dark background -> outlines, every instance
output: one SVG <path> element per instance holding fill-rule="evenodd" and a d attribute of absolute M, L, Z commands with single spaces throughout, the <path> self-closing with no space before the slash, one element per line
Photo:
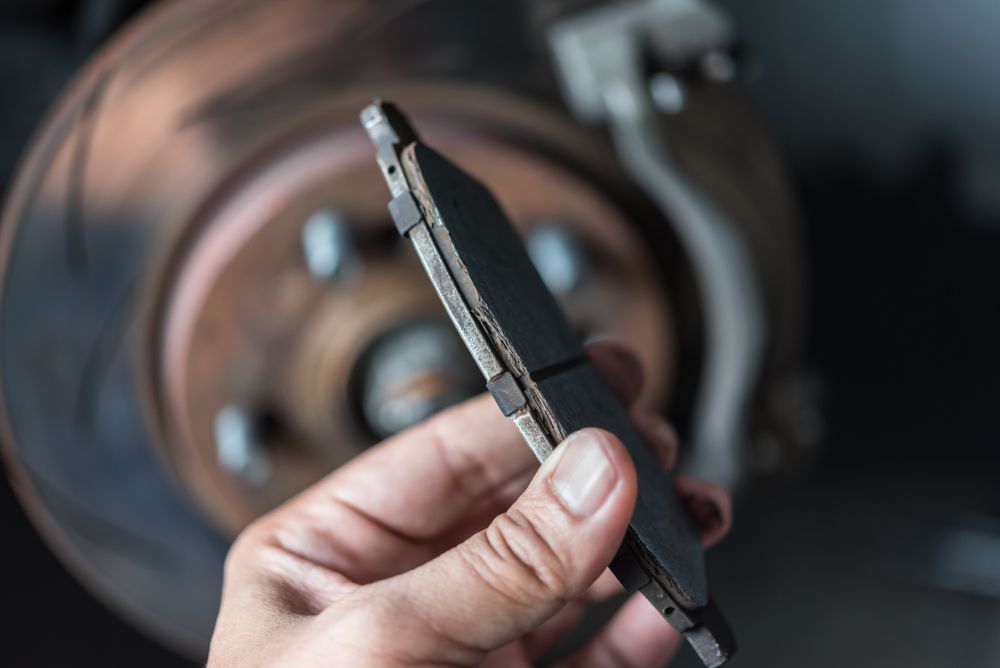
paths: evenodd
<path fill-rule="evenodd" d="M 799 477 L 758 486 L 743 499 L 732 536 L 711 555 L 715 589 L 745 648 L 741 666 L 1000 666 L 1000 370 L 1000 85 L 1000 2 L 971 0 L 962 3 L 760 0 L 728 4 L 750 48 L 754 75 L 747 85 L 787 159 L 804 220 L 810 276 L 809 364 L 824 385 L 826 434 L 815 466 Z M 2 595 L 0 634 L 5 665 L 128 664 L 188 665 L 149 642 L 90 597 L 51 555 L 5 484 L 0 489 Z M 38 120 L 80 61 L 142 2 L 22 2 L 0 2 L 0 183 L 5 185 Z M 678 663 L 696 665 L 687 655 Z"/>

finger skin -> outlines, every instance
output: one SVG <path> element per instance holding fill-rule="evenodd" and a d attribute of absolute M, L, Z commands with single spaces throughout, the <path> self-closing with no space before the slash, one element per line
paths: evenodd
<path fill-rule="evenodd" d="M 451 524 L 473 504 L 534 466 L 536 461 L 512 422 L 500 412 L 489 395 L 481 395 L 435 415 L 426 422 L 384 442 L 360 456 L 335 473 L 331 487 L 336 487 L 336 496 L 359 507 L 396 531 L 420 539 L 431 537 Z"/>
<path fill-rule="evenodd" d="M 675 654 L 682 642 L 681 637 L 646 599 L 640 594 L 633 594 L 601 632 L 578 654 L 567 663 L 571 666 L 583 666 L 598 668 L 660 668 Z"/>
<path fill-rule="evenodd" d="M 528 634 L 521 641 L 525 648 L 525 654 L 534 663 L 543 656 L 555 645 L 569 634 L 579 624 L 590 607 L 623 591 L 622 585 L 607 568 L 586 592 L 571 601 L 553 616 Z"/>
<path fill-rule="evenodd" d="M 587 355 L 624 406 L 631 406 L 637 399 L 643 386 L 644 380 L 644 374 L 642 366 L 637 357 L 622 345 L 609 340 L 599 340 L 588 344 L 587 349 Z"/>
<path fill-rule="evenodd" d="M 425 622 L 414 633 L 400 634 L 388 641 L 402 643 L 429 661 L 467 663 L 470 651 L 488 652 L 524 635 L 558 612 L 566 603 L 586 591 L 606 568 L 621 542 L 635 503 L 636 481 L 634 468 L 624 447 L 613 434 L 589 428 L 568 439 L 544 465 L 515 505 L 485 529 L 464 543 L 415 570 L 370 586 L 392 597 L 392 592 L 405 591 L 409 609 Z M 609 483 L 600 505 L 581 514 L 572 510 L 556 472 L 564 462 L 570 467 L 599 449 Z"/>
<path fill-rule="evenodd" d="M 422 564 L 437 554 L 435 538 L 472 510 L 489 506 L 491 497 L 501 494 L 507 485 L 533 470 L 538 464 L 513 424 L 498 411 L 490 396 L 482 395 L 441 413 L 422 424 L 372 448 L 257 522 L 283 549 L 363 583 L 387 577 Z M 493 517 L 505 508 L 496 504 Z"/>
<path fill-rule="evenodd" d="M 707 549 L 718 543 L 729 531 L 732 525 L 733 518 L 731 497 L 726 489 L 719 484 L 687 476 L 679 475 L 674 478 L 677 491 L 693 516 L 700 533 L 703 548 Z"/>
<path fill-rule="evenodd" d="M 672 425 L 662 415 L 636 410 L 632 410 L 631 418 L 647 443 L 654 452 L 661 464 L 667 471 L 671 471 L 676 467 L 679 447 L 677 434 Z"/>

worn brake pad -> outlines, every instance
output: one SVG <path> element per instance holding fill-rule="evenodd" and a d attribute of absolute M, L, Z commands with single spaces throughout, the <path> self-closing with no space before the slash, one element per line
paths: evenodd
<path fill-rule="evenodd" d="M 610 569 L 629 591 L 641 591 L 668 622 L 684 635 L 707 666 L 721 666 L 736 650 L 728 625 L 709 597 L 702 549 L 694 523 L 674 490 L 673 482 L 636 429 L 627 412 L 587 358 L 579 340 L 532 263 L 519 236 L 487 188 L 420 141 L 402 114 L 392 104 L 377 102 L 362 110 L 361 121 L 376 147 L 377 159 L 392 196 L 388 207 L 400 234 L 410 239 L 455 326 L 486 379 L 488 388 L 504 414 L 511 418 L 537 457 L 543 461 L 566 435 L 584 427 L 600 427 L 617 435 L 633 457 L 638 477 L 638 498 L 630 526 Z"/>

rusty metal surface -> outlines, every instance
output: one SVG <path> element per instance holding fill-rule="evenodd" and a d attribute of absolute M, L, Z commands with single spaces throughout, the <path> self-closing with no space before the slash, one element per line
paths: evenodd
<path fill-rule="evenodd" d="M 116 39 L 87 66 L 48 119 L 26 159 L 4 210 L 0 327 L 5 459 L 20 496 L 51 546 L 88 587 L 141 629 L 194 657 L 204 650 L 214 617 L 224 555 L 231 537 L 242 525 L 376 440 L 359 399 L 369 361 L 390 331 L 444 317 L 413 261 L 399 254 L 378 197 L 379 177 L 359 148 L 367 146 L 354 114 L 375 83 L 409 104 L 435 141 L 453 152 L 460 165 L 489 180 L 526 235 L 537 229 L 567 231 L 586 258 L 587 273 L 572 278 L 562 299 L 581 331 L 614 336 L 636 351 L 651 374 L 642 402 L 660 407 L 672 393 L 677 351 L 673 299 L 641 227 L 657 222 L 614 163 L 602 138 L 584 132 L 554 103 L 522 42 L 484 43 L 466 27 L 495 15 L 513 16 L 503 2 L 477 17 L 457 1 L 407 9 L 408 20 L 422 21 L 440 37 L 431 52 L 395 59 L 402 28 L 365 3 L 229 1 L 211 4 L 182 2 L 152 10 Z M 304 255 L 302 228 L 318 209 L 342 213 L 365 271 L 321 278 Z M 379 397 L 443 395 L 442 384 L 462 382 L 412 364 L 415 380 L 370 390 Z M 522 65 L 522 81 L 505 78 Z"/>

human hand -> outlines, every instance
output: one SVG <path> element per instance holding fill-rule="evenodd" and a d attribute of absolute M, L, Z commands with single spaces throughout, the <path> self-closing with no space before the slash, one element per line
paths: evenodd
<path fill-rule="evenodd" d="M 211 645 L 208 668 L 230 666 L 531 665 L 576 625 L 589 605 L 622 590 L 607 568 L 622 540 L 636 500 L 636 473 L 626 450 L 614 434 L 587 428 L 569 436 L 540 468 L 513 425 L 486 394 L 452 408 L 376 446 L 246 528 L 234 544 L 227 559 L 221 608 Z M 605 628 L 567 665 L 660 666 L 676 651 L 681 638 L 648 602 L 635 593 Z M 731 510 L 727 493 L 717 485 L 678 476 L 675 484 L 697 517 L 706 547 L 718 541 L 729 528 Z M 641 368 L 629 354 L 607 343 L 590 347 L 591 358 L 625 404 L 633 403 L 641 384 Z M 657 415 L 632 412 L 637 425 L 667 468 L 675 466 L 677 444 L 672 427 Z"/>

